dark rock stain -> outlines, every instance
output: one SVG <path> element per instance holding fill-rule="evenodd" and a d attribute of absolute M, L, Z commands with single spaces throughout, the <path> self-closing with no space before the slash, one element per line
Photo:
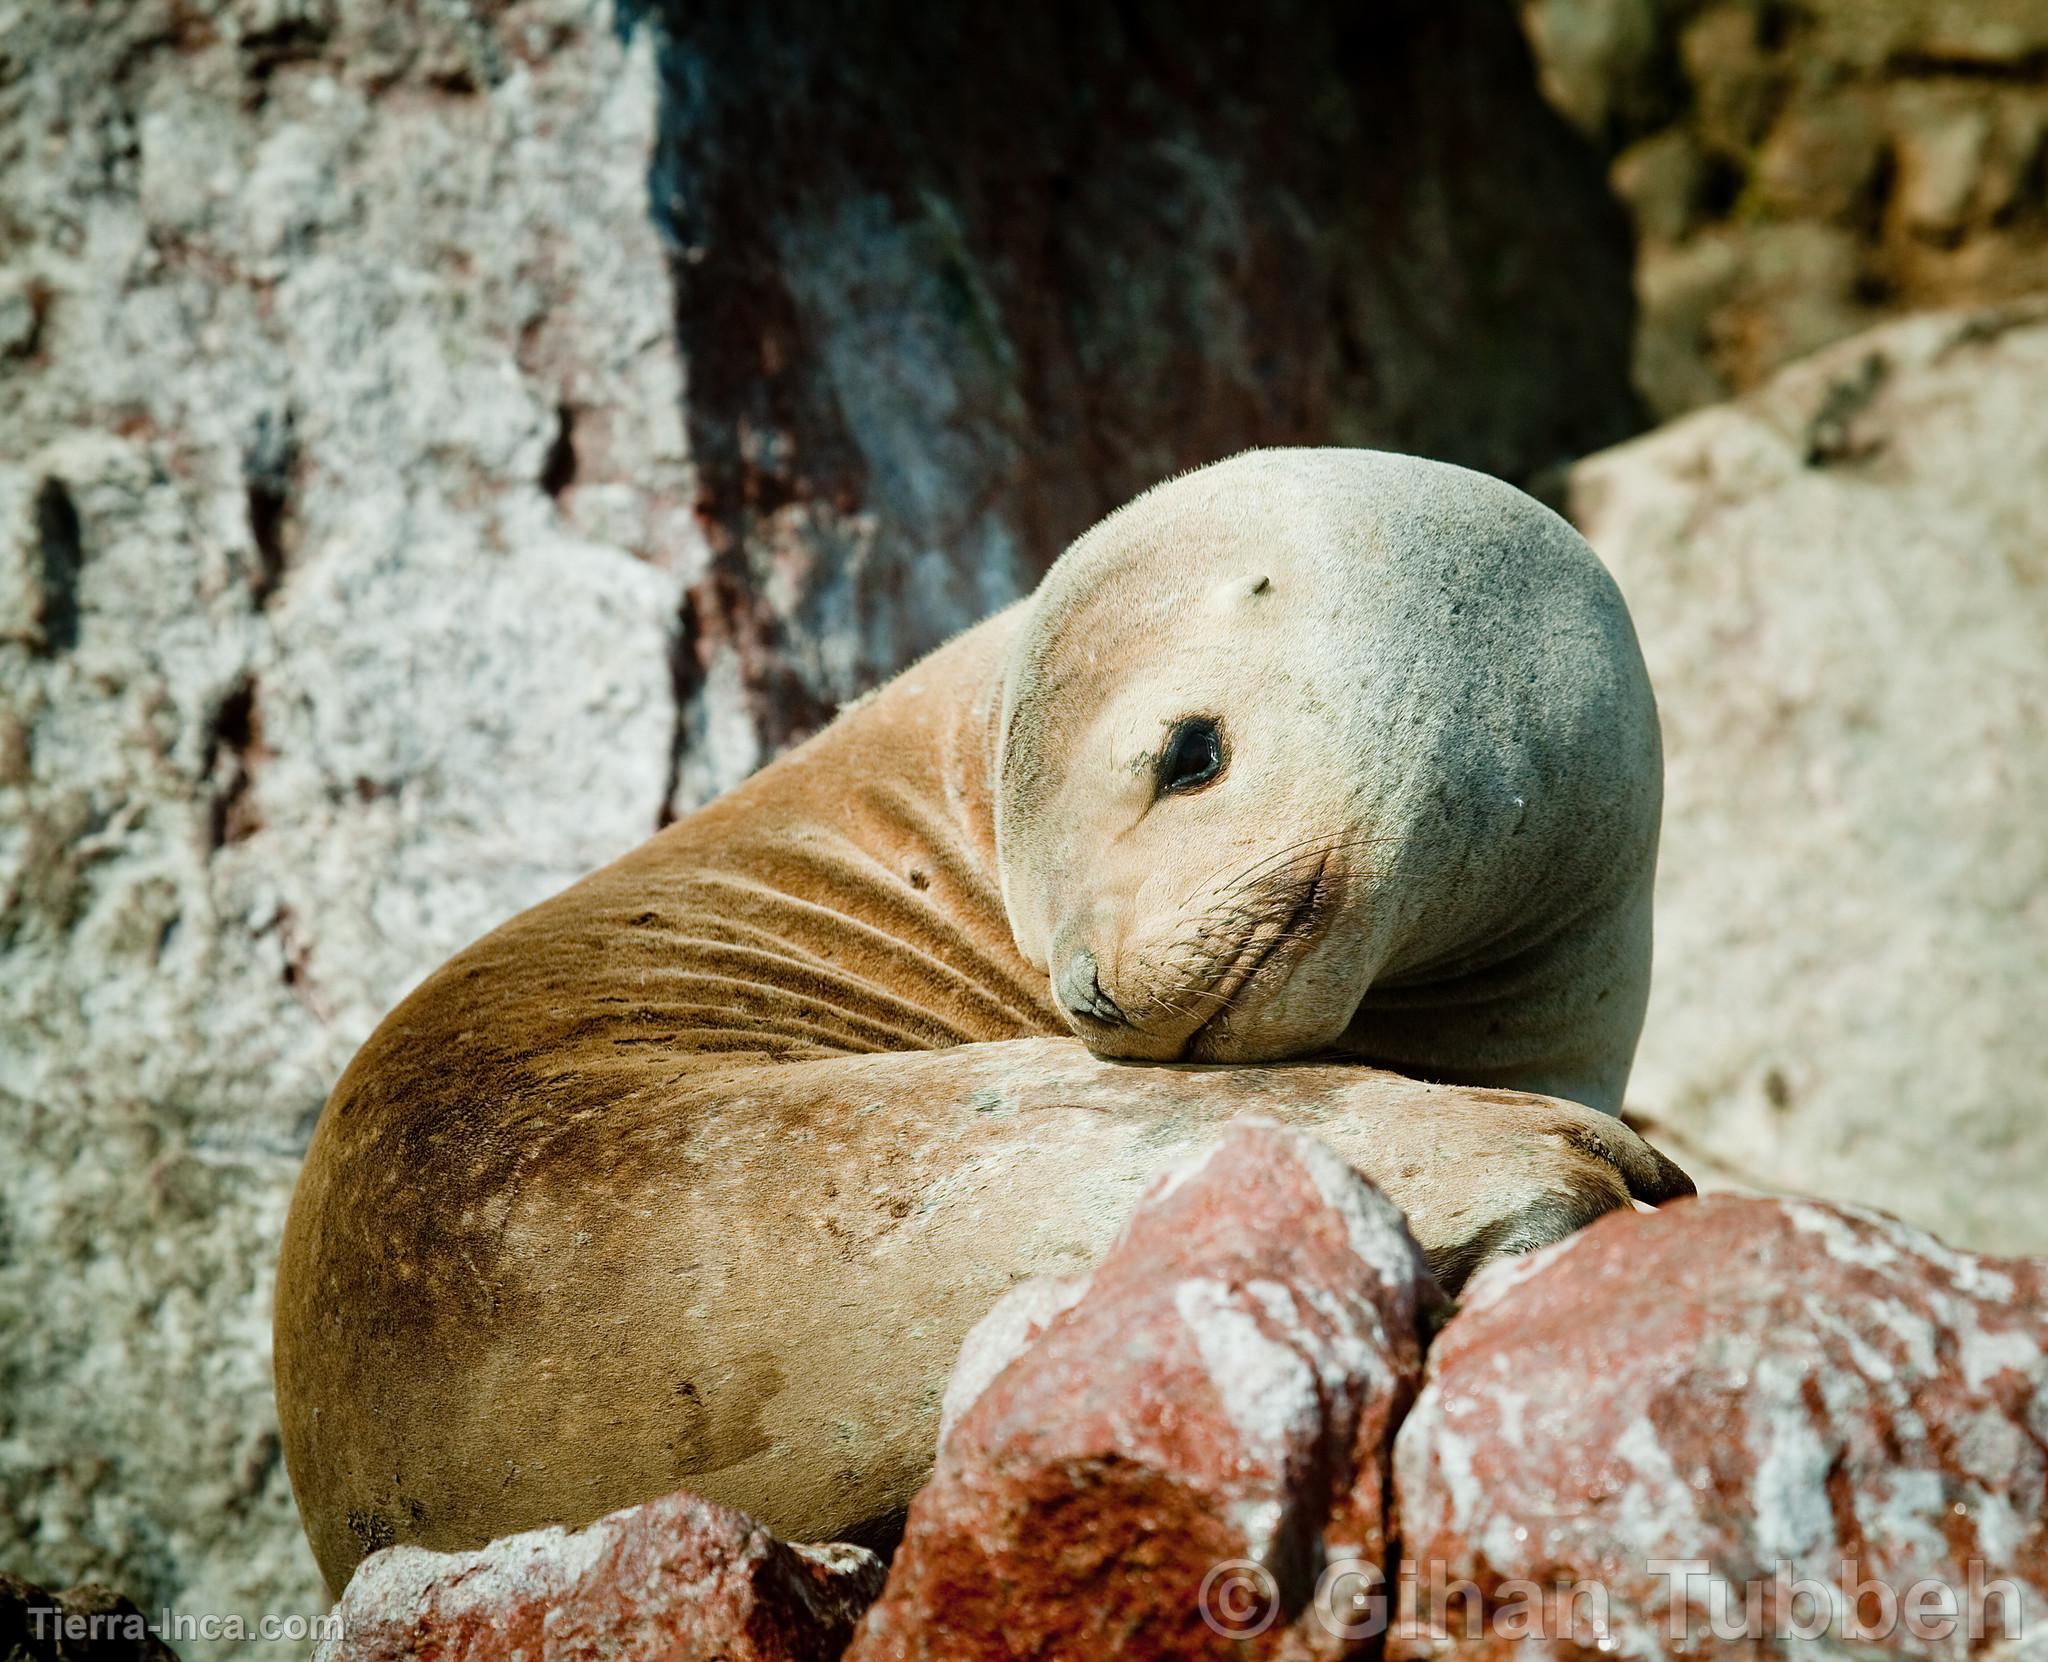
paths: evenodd
<path fill-rule="evenodd" d="M 77 645 L 79 630 L 78 586 L 84 557 L 81 522 L 73 499 L 62 481 L 50 477 L 43 481 L 35 501 L 40 559 L 40 628 L 42 649 L 50 653 L 68 652 Z"/>
<path fill-rule="evenodd" d="M 572 406 L 563 401 L 556 406 L 556 431 L 543 463 L 539 481 L 541 487 L 550 497 L 559 499 L 575 481 L 578 473 L 578 459 L 575 441 L 576 416 Z"/>
<path fill-rule="evenodd" d="M 1804 459 L 1808 467 L 1821 468 L 1866 459 L 1883 447 L 1884 437 L 1857 430 L 1857 423 L 1876 399 L 1890 375 L 1890 361 L 1881 353 L 1873 352 L 1862 360 L 1855 372 L 1830 384 L 1807 427 Z"/>
<path fill-rule="evenodd" d="M 256 678 L 246 674 L 224 694 L 211 719 L 209 737 L 211 756 L 209 772 L 213 785 L 208 821 L 208 852 L 243 840 L 260 827 L 261 818 L 250 792 L 254 766 L 261 748 Z"/>
<path fill-rule="evenodd" d="M 298 532 L 290 510 L 299 458 L 294 419 L 288 411 L 282 418 L 266 413 L 260 417 L 243 459 L 247 518 L 257 563 L 249 585 L 259 607 L 269 602 L 283 578 Z"/>

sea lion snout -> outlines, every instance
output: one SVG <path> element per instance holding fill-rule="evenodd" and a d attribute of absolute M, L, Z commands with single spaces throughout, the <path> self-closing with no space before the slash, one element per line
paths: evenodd
<path fill-rule="evenodd" d="M 1084 947 L 1068 957 L 1055 982 L 1055 989 L 1063 1011 L 1079 1023 L 1115 1027 L 1128 1025 L 1128 1019 L 1113 997 L 1101 986 L 1098 961 L 1093 951 Z"/>
<path fill-rule="evenodd" d="M 1131 914 L 1143 909 L 1126 900 L 1106 897 L 1076 911 L 1052 931 L 1050 986 L 1055 1004 L 1069 1029 L 1097 1056 L 1126 1060 L 1169 1060 L 1180 1055 L 1196 1022 L 1186 1016 L 1186 1005 L 1178 999 L 1161 997 L 1154 945 L 1141 939 L 1141 920 Z"/>
<path fill-rule="evenodd" d="M 1342 1030 L 1363 991 L 1348 985 L 1349 951 L 1342 940 L 1334 957 L 1325 950 L 1330 936 L 1360 937 L 1368 931 L 1346 913 L 1357 910 L 1357 891 L 1343 854 L 1353 840 L 1338 827 L 1254 852 L 1239 838 L 1220 849 L 1197 828 L 1182 832 L 1173 848 L 1097 850 L 1091 898 L 1054 897 L 1045 939 L 1051 1002 L 1068 1028 L 1099 1056 L 1122 1060 L 1235 1060 L 1270 1043 L 1293 1044 L 1305 1020 L 1324 1044 Z"/>

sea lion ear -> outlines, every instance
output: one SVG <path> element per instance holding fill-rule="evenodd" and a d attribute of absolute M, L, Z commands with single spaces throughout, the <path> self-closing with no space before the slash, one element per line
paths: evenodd
<path fill-rule="evenodd" d="M 1220 609 L 1268 592 L 1270 588 L 1270 577 L 1262 572 L 1231 577 L 1212 592 L 1211 603 Z"/>

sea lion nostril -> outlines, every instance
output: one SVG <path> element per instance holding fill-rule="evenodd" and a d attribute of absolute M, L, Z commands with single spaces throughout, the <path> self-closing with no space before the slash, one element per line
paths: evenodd
<path fill-rule="evenodd" d="M 1099 967 L 1093 952 L 1084 948 L 1070 957 L 1057 979 L 1056 990 L 1063 1008 L 1075 1017 L 1110 1025 L 1123 1025 L 1127 1021 L 1120 1008 L 1099 982 Z"/>

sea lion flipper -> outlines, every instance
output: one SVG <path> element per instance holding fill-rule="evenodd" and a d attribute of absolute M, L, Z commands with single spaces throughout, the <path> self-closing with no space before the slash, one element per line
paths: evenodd
<path fill-rule="evenodd" d="M 1455 1293 L 1486 1264 L 1548 1246 L 1606 1214 L 1642 1200 L 1653 1204 L 1695 1192 L 1691 1178 L 1617 1118 L 1571 1101 L 1524 1092 L 1472 1086 L 1405 1087 L 1433 1092 L 1391 1117 L 1381 1110 L 1388 1088 L 1361 1080 L 1345 1093 L 1366 1108 L 1318 1130 L 1402 1207 L 1444 1290 Z"/>

